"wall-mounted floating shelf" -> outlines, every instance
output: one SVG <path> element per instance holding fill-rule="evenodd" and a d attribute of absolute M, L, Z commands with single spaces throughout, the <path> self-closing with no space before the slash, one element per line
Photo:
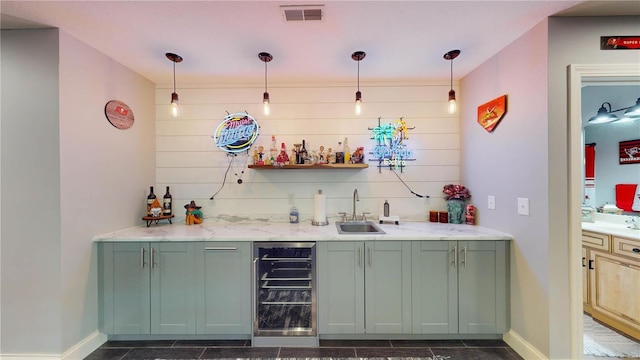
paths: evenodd
<path fill-rule="evenodd" d="M 319 164 L 311 165 L 295 164 L 293 165 L 274 166 L 270 165 L 248 165 L 248 168 L 252 169 L 265 170 L 279 170 L 302 169 L 361 169 L 370 167 L 368 164 Z"/>

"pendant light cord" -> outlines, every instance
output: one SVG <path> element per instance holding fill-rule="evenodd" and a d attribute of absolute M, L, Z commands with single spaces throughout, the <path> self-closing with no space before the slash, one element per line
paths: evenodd
<path fill-rule="evenodd" d="M 265 66 L 265 94 L 267 91 L 267 63 L 266 61 L 264 62 Z"/>
<path fill-rule="evenodd" d="M 173 91 L 175 94 L 176 90 L 176 79 L 175 74 L 176 74 L 175 70 L 176 62 L 174 59 L 173 64 Z"/>
<path fill-rule="evenodd" d="M 360 60 L 358 60 L 357 63 L 358 64 L 357 67 L 357 88 L 359 92 L 359 66 Z"/>
<path fill-rule="evenodd" d="M 452 73 L 453 59 L 451 59 L 450 62 L 450 89 L 453 90 L 452 83 L 452 75 L 453 77 Z"/>

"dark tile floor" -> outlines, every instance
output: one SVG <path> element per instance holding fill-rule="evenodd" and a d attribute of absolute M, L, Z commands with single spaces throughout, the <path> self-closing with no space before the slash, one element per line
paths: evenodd
<path fill-rule="evenodd" d="M 108 341 L 88 356 L 84 360 L 122 360 L 145 359 L 230 359 L 253 358 L 269 359 L 280 358 L 395 358 L 416 358 L 440 360 L 478 359 L 517 360 L 522 358 L 505 343 L 500 340 L 357 340 L 350 341 L 340 340 L 320 340 L 320 347 L 306 348 L 280 347 L 251 347 L 249 340 L 232 340 L 228 341 L 212 340 L 166 340 L 161 341 Z"/>

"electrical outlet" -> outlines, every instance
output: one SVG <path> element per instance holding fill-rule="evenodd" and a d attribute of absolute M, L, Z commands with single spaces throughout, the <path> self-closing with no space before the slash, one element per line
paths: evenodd
<path fill-rule="evenodd" d="M 517 198 L 517 213 L 520 215 L 530 216 L 529 207 L 529 198 Z"/>
<path fill-rule="evenodd" d="M 496 207 L 495 202 L 495 196 L 488 195 L 488 201 L 487 205 L 489 210 L 490 209 L 495 210 Z"/>

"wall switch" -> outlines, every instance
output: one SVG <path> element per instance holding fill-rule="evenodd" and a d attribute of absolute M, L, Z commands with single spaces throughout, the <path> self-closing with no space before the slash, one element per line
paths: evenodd
<path fill-rule="evenodd" d="M 495 196 L 488 195 L 488 201 L 487 206 L 488 204 L 488 209 L 490 209 L 495 210 L 496 206 L 495 203 Z"/>
<path fill-rule="evenodd" d="M 517 198 L 517 213 L 520 215 L 530 216 L 529 205 L 529 198 Z"/>

